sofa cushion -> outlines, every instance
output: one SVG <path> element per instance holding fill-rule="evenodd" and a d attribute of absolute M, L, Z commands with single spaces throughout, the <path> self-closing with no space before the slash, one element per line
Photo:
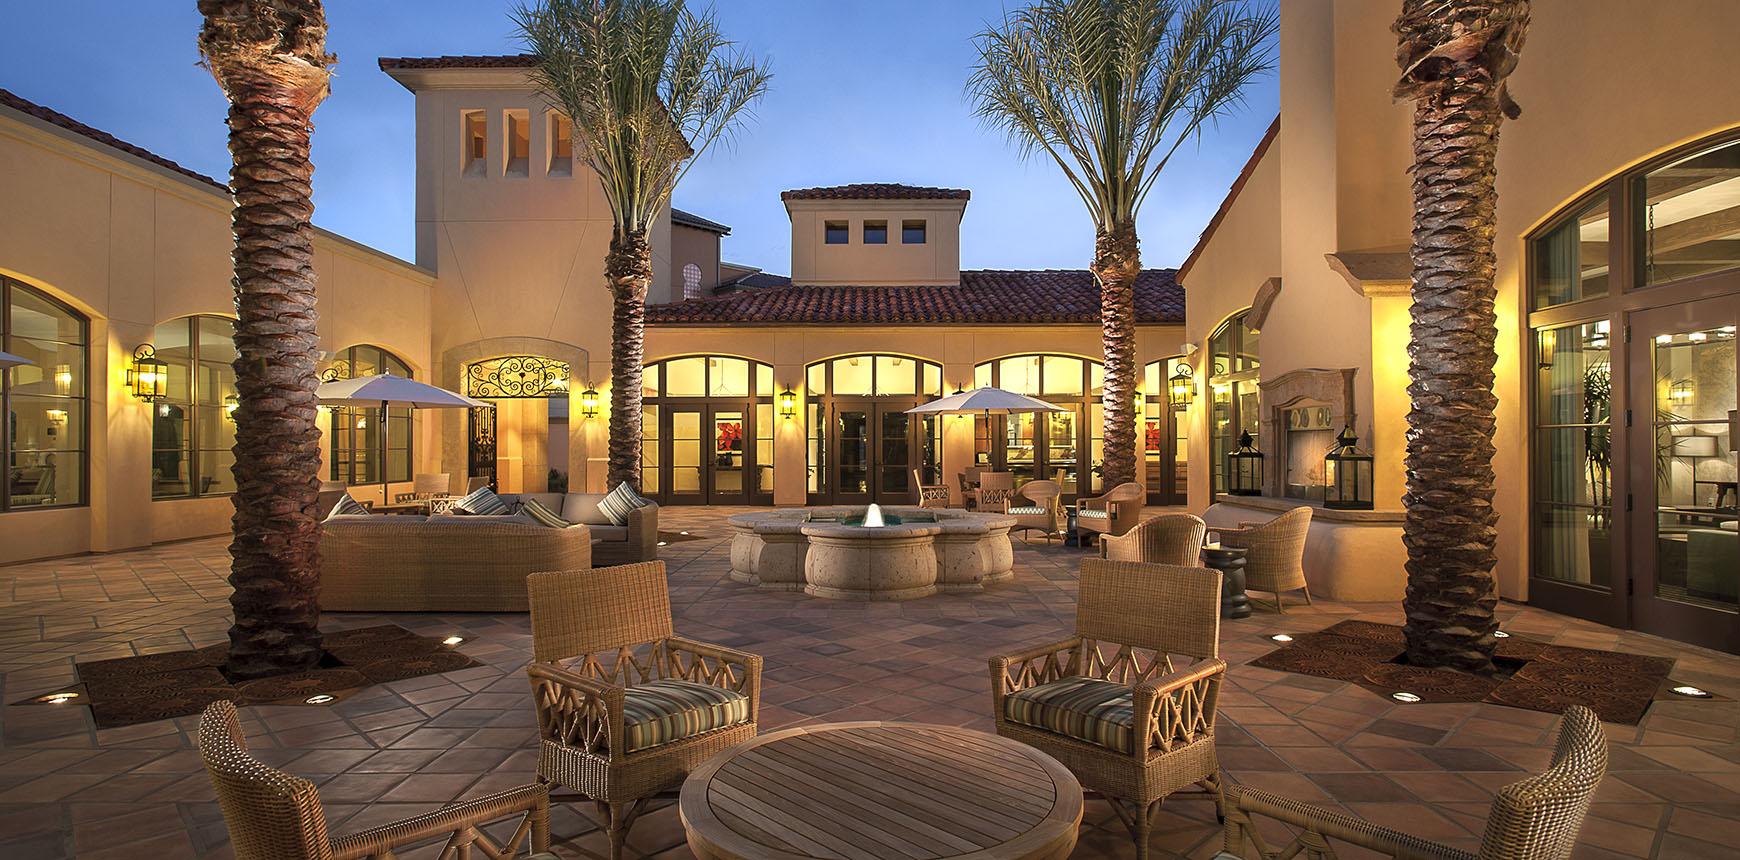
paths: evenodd
<path fill-rule="evenodd" d="M 560 514 L 564 503 L 564 493 L 538 493 L 498 494 L 512 507 L 530 500 L 536 501 L 551 512 Z"/>
<path fill-rule="evenodd" d="M 361 515 L 334 515 L 327 518 L 326 522 L 354 526 L 372 527 L 401 526 L 426 522 L 428 518 L 424 516 L 411 514 L 399 515 L 385 515 L 363 514 Z"/>
<path fill-rule="evenodd" d="M 425 521 L 431 524 L 437 524 L 443 527 L 470 527 L 509 524 L 543 527 L 530 517 L 520 514 L 473 515 L 449 514 L 431 516 Z"/>
<path fill-rule="evenodd" d="M 1075 675 L 1016 692 L 1004 698 L 1004 718 L 1012 722 L 1048 731 L 1123 753 L 1131 752 L 1134 720 L 1133 709 L 1133 687 Z"/>
<path fill-rule="evenodd" d="M 453 510 L 459 513 L 477 515 L 497 515 L 510 513 L 510 506 L 491 489 L 486 486 L 473 491 L 454 503 Z"/>
<path fill-rule="evenodd" d="M 566 528 L 573 525 L 534 498 L 525 498 L 518 505 L 517 512 L 529 517 L 544 526 L 554 528 Z"/>
<path fill-rule="evenodd" d="M 632 511 L 651 504 L 650 500 L 643 498 L 628 483 L 623 483 L 611 490 L 599 503 L 599 510 L 612 525 L 627 526 Z"/>
<path fill-rule="evenodd" d="M 587 525 L 591 537 L 596 540 L 619 542 L 628 541 L 628 528 L 624 526 L 605 525 Z"/>
<path fill-rule="evenodd" d="M 632 752 L 699 735 L 709 731 L 747 722 L 749 715 L 749 700 L 740 693 L 706 684 L 682 680 L 659 680 L 626 688 L 624 698 L 625 752 Z"/>
<path fill-rule="evenodd" d="M 372 516 L 369 509 L 356 500 L 346 492 L 337 501 L 328 515 L 328 519 L 338 516 Z"/>
<path fill-rule="evenodd" d="M 582 493 L 568 493 L 565 498 L 560 511 L 562 517 L 572 523 L 581 523 L 589 525 L 609 524 L 609 521 L 599 509 L 599 502 L 603 499 L 605 494 Z"/>

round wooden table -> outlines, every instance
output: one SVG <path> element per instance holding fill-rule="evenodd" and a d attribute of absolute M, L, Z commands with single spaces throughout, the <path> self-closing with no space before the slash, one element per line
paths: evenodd
<path fill-rule="evenodd" d="M 1064 766 L 1040 751 L 995 735 L 959 728 L 896 722 L 854 722 L 801 727 L 764 735 L 719 754 L 691 773 L 682 786 L 679 809 L 691 850 L 702 860 L 795 860 L 808 857 L 838 860 L 915 860 L 944 857 L 977 860 L 1052 860 L 1067 857 L 1075 846 L 1084 806 L 1080 784 Z"/>

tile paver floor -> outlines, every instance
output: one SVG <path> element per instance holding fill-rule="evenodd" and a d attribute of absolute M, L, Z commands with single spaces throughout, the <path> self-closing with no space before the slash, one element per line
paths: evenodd
<path fill-rule="evenodd" d="M 756 651 L 765 657 L 762 729 L 825 721 L 895 718 L 989 729 L 988 656 L 1063 636 L 1073 620 L 1078 549 L 1016 545 L 1016 578 L 981 595 L 949 595 L 893 604 L 846 603 L 759 591 L 729 581 L 725 509 L 664 509 L 664 527 L 705 536 L 665 548 L 678 631 L 687 636 Z M 1348 617 L 1399 623 L 1397 605 L 1318 602 L 1280 616 L 1264 611 L 1223 627 L 1223 655 L 1233 665 L 1221 697 L 1220 752 L 1228 778 L 1332 806 L 1466 849 L 1476 846 L 1492 791 L 1546 764 L 1553 716 L 1492 705 L 1399 705 L 1352 685 L 1243 666 L 1271 648 L 1267 633 L 1313 631 Z M 249 740 L 262 759 L 318 782 L 334 833 L 348 832 L 531 780 L 535 760 L 533 716 L 523 670 L 531 648 L 525 615 L 351 614 L 327 615 L 327 630 L 392 621 L 422 633 L 465 636 L 462 649 L 486 666 L 374 687 L 330 707 L 254 707 L 242 711 Z M 227 835 L 192 743 L 195 717 L 97 732 L 83 707 L 29 705 L 0 708 L 0 859 L 227 857 Z M 228 624 L 226 541 L 213 539 L 124 553 L 0 567 L 0 701 L 14 702 L 73 682 L 72 662 L 202 646 L 223 641 Z M 1586 825 L 1576 857 L 1730 858 L 1740 837 L 1740 702 L 1658 702 L 1639 727 L 1609 725 L 1611 768 Z M 1677 657 L 1676 678 L 1740 699 L 1740 659 L 1511 604 L 1503 604 L 1506 629 L 1557 643 Z M 1182 796 L 1166 804 L 1155 838 L 1157 856 L 1209 857 L 1221 837 L 1206 800 Z M 631 849 L 660 858 L 689 857 L 673 806 L 645 814 L 630 836 Z M 1091 802 L 1076 857 L 1131 857 L 1129 839 L 1103 802 Z M 605 847 L 588 813 L 559 803 L 552 814 L 558 854 Z"/>

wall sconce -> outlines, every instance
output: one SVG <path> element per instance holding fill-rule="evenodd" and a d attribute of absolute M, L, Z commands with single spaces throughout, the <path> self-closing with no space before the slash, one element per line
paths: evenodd
<path fill-rule="evenodd" d="M 225 415 L 229 420 L 234 421 L 236 412 L 239 407 L 239 398 L 235 393 L 224 396 L 223 403 L 223 407 Z"/>
<path fill-rule="evenodd" d="M 1193 401 L 1195 389 L 1192 371 L 1188 365 L 1180 364 L 1177 370 L 1169 379 L 1169 384 L 1168 388 L 1171 401 L 1175 406 L 1189 406 Z"/>
<path fill-rule="evenodd" d="M 589 387 L 581 393 L 580 401 L 582 413 L 582 417 L 589 419 L 597 417 L 599 404 L 599 393 L 596 389 Z"/>
<path fill-rule="evenodd" d="M 60 409 L 47 409 L 45 412 L 46 420 L 53 428 L 64 427 L 68 419 L 68 411 Z"/>
<path fill-rule="evenodd" d="M 73 376 L 68 365 L 63 364 L 57 366 L 54 378 L 57 393 L 61 395 L 66 395 L 70 393 Z"/>
<path fill-rule="evenodd" d="M 1540 369 L 1547 370 L 1553 366 L 1556 349 L 1557 330 L 1548 329 L 1538 332 L 1537 345 L 1537 363 Z"/>
<path fill-rule="evenodd" d="M 797 413 L 797 395 L 791 388 L 787 387 L 778 396 L 778 408 L 781 416 L 788 419 L 795 418 Z"/>
<path fill-rule="evenodd" d="M 1695 398 L 1695 383 L 1689 379 L 1682 379 L 1672 383 L 1669 390 L 1669 400 L 1675 406 L 1681 406 L 1691 403 Z"/>
<path fill-rule="evenodd" d="M 142 344 L 133 352 L 133 363 L 126 373 L 126 384 L 136 397 L 147 402 L 154 402 L 167 396 L 167 365 L 154 357 L 154 347 L 150 344 Z"/>

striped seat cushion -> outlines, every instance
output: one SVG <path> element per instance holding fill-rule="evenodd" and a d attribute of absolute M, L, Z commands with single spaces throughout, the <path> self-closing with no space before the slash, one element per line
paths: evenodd
<path fill-rule="evenodd" d="M 1032 506 L 1024 506 L 1020 507 L 1011 507 L 1006 510 L 1006 513 L 1012 515 L 1043 515 L 1047 513 L 1046 509 L 1042 507 Z"/>
<path fill-rule="evenodd" d="M 491 489 L 486 486 L 473 491 L 454 503 L 452 507 L 453 511 L 473 515 L 506 515 L 512 512 L 508 504 Z"/>
<path fill-rule="evenodd" d="M 710 685 L 682 680 L 661 680 L 628 687 L 624 697 L 625 752 L 632 752 L 691 737 L 714 730 L 747 722 L 749 718 L 749 700 L 742 694 Z"/>
<path fill-rule="evenodd" d="M 598 510 L 612 524 L 618 526 L 628 526 L 629 516 L 633 510 L 649 505 L 650 501 L 642 497 L 628 483 L 620 483 L 598 502 Z"/>
<path fill-rule="evenodd" d="M 1078 511 L 1077 518 L 1102 519 L 1108 519 L 1108 511 L 1103 509 L 1093 509 L 1083 508 Z"/>
<path fill-rule="evenodd" d="M 1134 724 L 1132 687 L 1085 677 L 1067 677 L 1009 695 L 1004 701 L 1004 717 L 1011 722 L 1056 733 L 1103 747 L 1112 751 L 1127 753 L 1131 751 Z"/>
<path fill-rule="evenodd" d="M 552 528 L 567 528 L 574 525 L 556 513 L 551 511 L 535 499 L 527 499 L 519 503 L 518 513 L 528 516 L 540 524 Z"/>

